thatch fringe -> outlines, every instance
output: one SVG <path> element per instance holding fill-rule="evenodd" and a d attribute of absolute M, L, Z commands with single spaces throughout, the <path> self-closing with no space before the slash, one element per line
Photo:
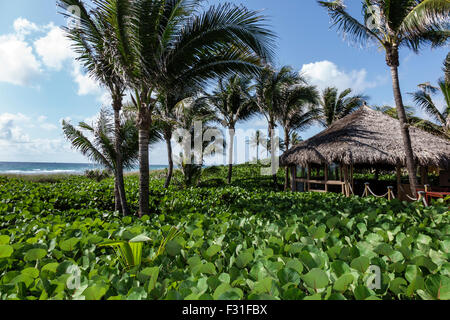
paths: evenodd
<path fill-rule="evenodd" d="M 341 163 L 349 165 L 371 165 L 378 166 L 382 165 L 405 166 L 406 162 L 399 121 L 378 111 L 373 110 L 366 106 L 364 106 L 352 114 L 336 122 L 326 130 L 308 140 L 293 147 L 281 156 L 280 162 L 283 166 L 294 165 L 301 165 L 305 166 L 309 163 L 322 164 Z M 424 166 L 446 168 L 450 168 L 450 142 L 414 127 L 410 127 L 413 150 L 418 164 Z"/>

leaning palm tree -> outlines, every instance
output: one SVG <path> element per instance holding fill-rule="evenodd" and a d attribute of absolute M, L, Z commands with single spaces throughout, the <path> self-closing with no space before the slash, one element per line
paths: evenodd
<path fill-rule="evenodd" d="M 449 60 L 450 54 L 448 54 L 445 62 L 444 63 L 444 67 L 445 77 L 438 80 L 438 88 L 428 83 L 426 83 L 419 85 L 419 90 L 411 94 L 415 103 L 439 124 L 441 132 L 448 138 L 450 138 L 450 83 L 447 79 L 450 70 Z M 442 94 L 444 98 L 445 104 L 442 111 L 440 110 L 435 101 L 433 101 L 433 96 L 439 92 Z"/>
<path fill-rule="evenodd" d="M 279 108 L 279 98 L 283 89 L 284 88 L 298 83 L 302 80 L 298 73 L 294 72 L 292 68 L 288 66 L 285 66 L 278 70 L 276 70 L 270 66 L 266 66 L 258 75 L 256 78 L 255 90 L 255 94 L 254 98 L 255 104 L 266 119 L 268 123 L 268 142 L 272 145 L 267 147 L 267 151 L 271 150 L 271 160 L 273 164 L 276 156 L 276 151 L 271 149 L 273 144 L 274 148 L 276 141 L 274 135 L 274 131 L 276 127 L 277 115 Z M 273 179 L 275 186 L 277 183 L 277 177 L 276 172 L 272 172 Z"/>
<path fill-rule="evenodd" d="M 115 28 L 114 24 L 98 11 L 90 11 L 83 0 L 58 0 L 57 4 L 62 8 L 66 9 L 71 6 L 77 6 L 80 10 L 81 15 L 79 18 L 80 26 L 77 28 L 66 28 L 67 36 L 71 41 L 78 60 L 92 78 L 98 81 L 101 85 L 107 89 L 112 99 L 112 105 L 114 112 L 114 119 L 115 131 L 114 146 L 116 150 L 115 173 L 121 204 L 123 214 L 128 216 L 129 212 L 126 197 L 123 174 L 122 155 L 120 151 L 121 140 L 120 139 L 120 114 L 123 105 L 122 100 L 126 85 L 113 62 L 114 48 L 115 43 L 110 40 Z M 117 18 L 122 19 L 121 14 Z M 67 16 L 67 12 L 62 14 Z"/>
<path fill-rule="evenodd" d="M 115 22 L 119 12 L 126 12 L 130 18 L 120 20 L 117 26 L 121 32 L 115 32 L 114 42 L 118 52 L 117 67 L 121 70 L 134 93 L 133 100 L 139 111 L 140 159 L 140 215 L 149 213 L 149 158 L 147 146 L 148 134 L 147 129 L 152 122 L 156 102 L 153 96 L 154 92 L 171 92 L 173 88 L 186 81 L 193 81 L 201 85 L 213 77 L 229 75 L 231 72 L 256 73 L 262 60 L 270 60 L 273 54 L 272 40 L 274 36 L 263 24 L 265 19 L 257 12 L 228 4 L 213 6 L 203 12 L 199 0 L 169 0 L 165 1 L 155 0 L 95 0 L 99 9 Z"/>
<path fill-rule="evenodd" d="M 80 122 L 77 128 L 66 121 L 62 121 L 63 130 L 65 137 L 72 144 L 73 148 L 79 151 L 91 161 L 100 165 L 109 171 L 115 172 L 117 164 L 116 150 L 114 142 L 116 132 L 114 128 L 114 122 L 109 112 L 103 108 L 95 122 L 91 124 Z M 138 149 L 137 138 L 137 131 L 132 118 L 121 115 L 120 133 L 121 141 L 120 151 L 122 155 L 123 166 L 128 169 L 133 168 L 137 162 Z M 121 204 L 117 176 L 115 176 L 115 205 L 116 211 L 124 212 Z"/>
<path fill-rule="evenodd" d="M 322 95 L 320 101 L 320 114 L 319 121 L 323 126 L 328 127 L 332 125 L 336 121 L 350 114 L 363 105 L 368 98 L 366 96 L 358 94 L 359 95 L 351 95 L 352 89 L 349 88 L 339 93 L 338 88 L 334 87 L 328 87 L 323 90 Z"/>
<path fill-rule="evenodd" d="M 290 147 L 290 138 L 292 133 L 300 130 L 304 130 L 312 125 L 317 119 L 319 111 L 317 107 L 319 99 L 319 94 L 315 86 L 298 84 L 291 86 L 287 86 L 280 89 L 280 94 L 277 98 L 278 109 L 276 113 L 276 119 L 278 123 L 284 130 L 284 150 L 288 150 Z M 289 171 L 286 167 L 285 182 L 285 190 L 287 190 L 289 183 Z"/>
<path fill-rule="evenodd" d="M 217 88 L 213 90 L 212 94 L 208 96 L 208 99 L 215 108 L 218 116 L 218 120 L 224 128 L 228 128 L 229 135 L 228 156 L 228 174 L 227 179 L 229 185 L 232 181 L 232 179 L 234 142 L 236 123 L 247 120 L 254 115 L 257 111 L 253 103 L 253 99 L 251 95 L 252 87 L 250 77 L 241 77 L 237 75 L 230 76 L 225 82 L 221 78 L 218 82 Z"/>
<path fill-rule="evenodd" d="M 332 2 L 318 1 L 319 4 L 327 10 L 335 26 L 348 38 L 359 44 L 365 44 L 369 42 L 375 43 L 385 51 L 386 62 L 391 71 L 394 96 L 399 120 L 401 124 L 401 133 L 404 145 L 407 169 L 408 169 L 411 190 L 415 195 L 417 183 L 416 167 L 406 115 L 403 103 L 398 74 L 398 68 L 400 64 L 399 55 L 399 48 L 403 46 L 411 49 L 417 53 L 422 46 L 430 42 L 432 46 L 440 46 L 446 44 L 450 33 L 448 29 L 448 17 L 450 13 L 450 1 L 446 0 L 363 0 L 362 9 L 364 22 L 360 22 L 348 13 L 342 0 L 337 0 Z"/>

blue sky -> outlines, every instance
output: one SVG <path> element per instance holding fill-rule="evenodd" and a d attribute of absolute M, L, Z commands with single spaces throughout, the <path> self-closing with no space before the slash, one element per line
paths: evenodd
<path fill-rule="evenodd" d="M 66 23 L 57 12 L 55 1 L 47 0 L 16 0 L 12 1 L 0 1 L 0 161 L 75 162 L 86 162 L 83 156 L 72 150 L 62 135 L 60 119 L 67 119 L 75 123 L 94 118 L 103 104 L 108 103 L 108 97 L 82 70 L 73 60 L 73 56 L 59 28 Z M 316 0 L 250 0 L 246 1 L 239 0 L 230 2 L 245 5 L 252 9 L 263 9 L 263 13 L 269 17 L 269 23 L 278 36 L 276 65 L 290 65 L 299 71 L 305 72 L 312 82 L 322 88 L 328 85 L 333 85 L 343 89 L 350 87 L 371 97 L 368 104 L 394 104 L 390 76 L 383 53 L 376 48 L 358 48 L 347 44 L 330 26 L 329 18 L 324 10 L 316 4 Z M 433 49 L 426 48 L 418 55 L 406 50 L 401 50 L 400 81 L 406 104 L 412 104 L 406 93 L 414 91 L 419 83 L 429 81 L 434 82 L 442 75 L 441 66 L 449 48 Z M 150 155 L 152 164 L 166 164 L 165 145 L 156 145 Z M 255 119 L 239 126 L 244 129 L 251 128 L 262 129 L 266 127 L 263 119 Z M 346 1 L 353 15 L 359 15 L 359 1 Z M 301 133 L 302 138 L 307 138 L 322 130 L 319 126 Z M 210 0 L 211 5 L 224 1 Z"/>

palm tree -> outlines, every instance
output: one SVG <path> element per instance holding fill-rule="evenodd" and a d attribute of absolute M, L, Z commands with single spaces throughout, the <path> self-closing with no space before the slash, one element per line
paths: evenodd
<path fill-rule="evenodd" d="M 126 85 L 113 62 L 113 51 L 114 42 L 110 41 L 111 35 L 114 31 L 114 24 L 99 12 L 90 12 L 83 1 L 79 0 L 58 0 L 57 4 L 64 9 L 74 5 L 80 7 L 80 27 L 71 29 L 66 28 L 67 36 L 72 42 L 73 48 L 78 55 L 78 59 L 90 76 L 98 81 L 103 87 L 107 88 L 112 99 L 112 105 L 114 112 L 114 119 L 115 131 L 114 146 L 116 150 L 115 173 L 121 203 L 122 211 L 125 216 L 129 214 L 124 184 L 122 159 L 122 155 L 120 149 L 121 142 L 120 138 L 121 126 L 120 114 L 123 105 L 122 100 Z M 119 11 L 119 18 L 121 18 Z"/>
<path fill-rule="evenodd" d="M 433 86 L 429 83 L 426 83 L 419 85 L 419 90 L 411 94 L 415 103 L 438 123 L 440 127 L 440 131 L 448 138 L 450 138 L 450 82 L 447 77 L 450 73 L 450 67 L 449 63 L 450 57 L 450 53 L 449 53 L 444 64 L 444 68 L 445 76 L 438 80 L 438 87 Z M 445 104 L 443 110 L 441 111 L 433 100 L 432 95 L 436 94 L 440 91 L 444 98 Z"/>
<path fill-rule="evenodd" d="M 222 126 L 228 128 L 230 142 L 228 148 L 228 179 L 227 177 L 228 184 L 231 184 L 232 178 L 234 141 L 236 124 L 240 121 L 248 120 L 256 112 L 251 95 L 252 87 L 250 78 L 234 75 L 228 78 L 227 78 L 225 84 L 222 79 L 220 79 L 216 88 L 208 98 L 217 111 L 218 119 Z"/>
<path fill-rule="evenodd" d="M 303 140 L 300 135 L 296 132 L 294 132 L 291 134 L 290 141 L 292 146 L 294 146 L 302 142 Z"/>
<path fill-rule="evenodd" d="M 118 11 L 128 14 L 129 19 L 121 19 L 117 25 L 114 41 L 118 52 L 117 57 L 118 69 L 122 71 L 134 92 L 133 101 L 138 108 L 140 145 L 140 215 L 148 214 L 149 206 L 148 129 L 153 120 L 152 116 L 157 102 L 152 96 L 155 92 L 170 92 L 178 85 L 189 80 L 201 85 L 212 78 L 227 75 L 233 72 L 249 72 L 256 73 L 262 60 L 270 60 L 273 54 L 272 43 L 274 36 L 262 23 L 265 19 L 257 12 L 228 4 L 214 6 L 201 13 L 200 0 L 138 0 L 134 1 L 124 0 L 95 0 L 99 9 L 112 20 L 117 20 Z"/>
<path fill-rule="evenodd" d="M 287 150 L 290 148 L 290 137 L 293 132 L 306 129 L 316 121 L 319 112 L 317 106 L 319 99 L 319 94 L 315 86 L 303 85 L 299 83 L 291 86 L 282 87 L 277 98 L 278 109 L 276 112 L 276 119 L 278 123 L 284 130 L 284 149 Z M 289 171 L 286 167 L 285 182 L 285 190 L 287 190 L 289 183 Z M 303 79 L 298 75 L 298 82 L 303 81 Z"/>
<path fill-rule="evenodd" d="M 332 2 L 318 1 L 321 6 L 326 8 L 335 26 L 344 33 L 345 37 L 350 38 L 356 42 L 362 44 L 373 42 L 377 43 L 385 52 L 386 62 L 391 71 L 394 96 L 399 120 L 401 124 L 401 133 L 404 145 L 406 158 L 406 164 L 408 171 L 411 190 L 415 195 L 417 183 L 416 167 L 406 115 L 403 103 L 398 74 L 399 60 L 399 47 L 404 46 L 411 49 L 417 53 L 424 44 L 431 43 L 433 47 L 446 44 L 449 35 L 448 26 L 448 17 L 450 13 L 450 2 L 446 0 L 364 0 L 362 8 L 364 23 L 360 22 L 347 12 L 342 0 L 337 0 Z"/>
<path fill-rule="evenodd" d="M 352 89 L 348 88 L 340 93 L 336 87 L 328 87 L 323 90 L 320 102 L 321 107 L 319 120 L 323 126 L 328 127 L 336 121 L 350 114 L 363 105 L 368 98 L 363 95 L 351 95 Z"/>
<path fill-rule="evenodd" d="M 79 151 L 91 161 L 100 165 L 112 172 L 116 172 L 117 160 L 115 141 L 115 121 L 107 110 L 104 107 L 100 112 L 98 117 L 93 124 L 88 124 L 84 122 L 80 122 L 77 128 L 65 121 L 62 122 L 63 130 L 66 139 L 71 142 L 73 148 Z M 120 151 L 122 155 L 122 164 L 127 170 L 135 167 L 138 157 L 138 133 L 134 119 L 130 114 L 122 114 L 120 118 L 120 136 L 121 140 Z M 124 212 L 121 204 L 117 176 L 115 176 L 115 205 L 116 211 Z M 159 139 L 158 133 L 154 130 L 152 130 L 151 144 L 156 143 Z"/>
<path fill-rule="evenodd" d="M 169 167 L 164 186 L 165 188 L 169 188 L 173 175 L 174 166 L 172 141 L 173 134 L 177 126 L 180 122 L 178 111 L 179 104 L 188 99 L 196 97 L 201 92 L 200 88 L 196 87 L 195 83 L 186 82 L 178 88 L 166 93 L 160 93 L 158 97 L 158 103 L 155 109 L 155 121 L 160 129 L 161 129 L 162 135 L 166 143 Z"/>
<path fill-rule="evenodd" d="M 255 86 L 256 90 L 254 99 L 255 103 L 268 122 L 268 140 L 271 145 L 275 144 L 274 131 L 276 127 L 277 115 L 279 108 L 279 97 L 283 88 L 296 84 L 299 80 L 299 74 L 292 71 L 294 70 L 290 66 L 285 66 L 278 70 L 273 69 L 271 66 L 266 66 L 259 74 L 256 79 L 256 84 Z M 274 163 L 276 155 L 276 151 L 271 147 L 267 147 L 267 150 L 271 150 L 272 163 Z M 274 184 L 277 185 L 277 179 L 276 172 L 272 172 Z"/>
<path fill-rule="evenodd" d="M 208 123 L 213 122 L 217 120 L 215 112 L 209 106 L 205 97 L 190 97 L 181 101 L 176 105 L 175 112 L 175 117 L 176 129 L 181 129 L 185 132 L 189 132 L 190 141 L 186 141 L 188 145 L 181 145 L 183 149 L 180 153 L 178 158 L 175 160 L 181 168 L 184 179 L 185 186 L 191 186 L 195 184 L 201 176 L 203 164 L 203 155 L 207 147 L 214 142 L 208 141 L 204 141 L 202 138 L 207 130 L 212 129 L 216 129 L 209 126 Z M 201 138 L 201 150 L 196 150 L 195 141 L 199 139 Z M 200 131 L 196 130 L 195 126 L 195 122 L 202 122 L 202 130 Z M 178 139 L 182 139 L 187 137 L 178 135 Z M 179 140 L 175 143 L 180 144 L 184 141 Z"/>
<path fill-rule="evenodd" d="M 264 149 L 264 141 L 267 141 L 267 139 L 265 135 L 262 131 L 259 130 L 258 129 L 252 137 L 250 137 L 249 143 L 250 147 L 255 147 L 256 149 L 256 160 L 258 164 L 259 162 L 259 150 L 260 144 Z"/>

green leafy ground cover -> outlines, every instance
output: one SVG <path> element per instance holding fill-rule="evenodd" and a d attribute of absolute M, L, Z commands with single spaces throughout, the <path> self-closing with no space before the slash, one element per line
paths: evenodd
<path fill-rule="evenodd" d="M 297 299 L 450 299 L 450 228 L 448 207 L 438 203 L 428 209 L 417 203 L 409 204 L 395 200 L 348 198 L 335 194 L 288 193 L 271 191 L 266 187 L 258 189 L 256 168 L 250 175 L 248 166 L 236 169 L 238 181 L 231 187 L 216 187 L 226 169 L 211 170 L 200 188 L 183 189 L 176 186 L 166 191 L 161 180 L 151 181 L 151 207 L 154 214 L 142 218 L 122 217 L 113 211 L 112 180 L 97 182 L 81 177 L 73 177 L 50 183 L 41 183 L 0 177 L 0 299 Z M 123 270 L 113 249 L 99 245 L 106 240 L 128 240 L 143 234 L 152 240 L 143 245 L 143 261 L 140 267 Z M 136 177 L 126 177 L 131 207 L 137 208 L 138 181 Z M 154 259 L 155 253 L 172 226 L 178 226 L 182 234 L 168 242 L 164 252 Z M 371 266 L 379 266 L 382 272 L 381 289 L 369 289 Z M 259 182 L 269 185 L 270 179 Z"/>

